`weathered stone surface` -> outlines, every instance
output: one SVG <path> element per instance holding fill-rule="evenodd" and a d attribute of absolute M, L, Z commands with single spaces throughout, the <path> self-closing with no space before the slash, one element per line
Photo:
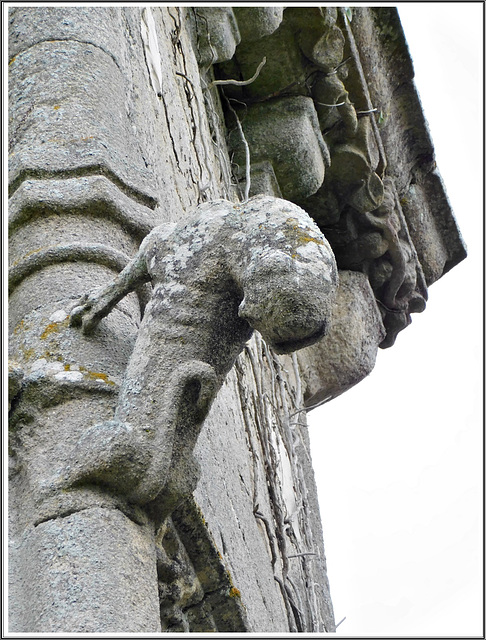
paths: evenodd
<path fill-rule="evenodd" d="M 340 283 L 337 300 L 333 310 L 329 333 L 315 345 L 306 348 L 297 353 L 297 358 L 304 383 L 304 395 L 306 406 L 310 408 L 320 403 L 329 401 L 345 392 L 368 375 L 374 367 L 378 348 L 385 336 L 385 331 L 379 310 L 367 278 L 363 274 L 352 271 L 340 271 Z"/>
<path fill-rule="evenodd" d="M 67 177 L 73 172 L 97 174 L 104 172 L 130 192 L 135 199 L 154 206 L 154 198 L 149 195 L 151 177 L 144 163 L 127 118 L 125 95 L 126 80 L 111 57 L 95 46 L 78 42 L 61 40 L 52 42 L 42 42 L 17 56 L 10 64 L 10 145 L 12 149 L 9 159 L 9 180 L 11 193 L 25 177 L 54 177 L 61 172 Z M 117 110 L 107 110 L 105 106 L 111 102 L 118 105 Z M 38 81 L 32 83 L 33 75 Z"/>
<path fill-rule="evenodd" d="M 252 163 L 250 171 L 250 186 L 249 195 L 252 196 L 262 194 L 274 195 L 276 197 L 282 197 L 279 185 L 272 165 L 268 160 L 263 160 L 265 161 Z"/>
<path fill-rule="evenodd" d="M 273 633 L 277 628 L 282 632 L 307 630 L 317 632 L 334 631 L 334 622 L 325 569 L 326 565 L 312 470 L 306 463 L 310 455 L 303 400 L 297 384 L 289 394 L 283 376 L 290 384 L 299 378 L 295 356 L 276 356 L 256 333 L 221 389 L 202 430 L 195 452 L 203 470 L 211 466 L 211 475 L 203 474 L 194 496 L 205 515 L 205 519 L 245 603 L 245 594 L 251 591 L 251 606 L 247 606 L 248 630 Z M 241 409 L 229 400 L 236 395 L 240 399 Z M 297 585 L 304 583 L 306 587 L 302 591 Z"/>
<path fill-rule="evenodd" d="M 432 171 L 424 176 L 419 182 L 410 184 L 406 195 L 402 201 L 402 206 L 424 273 L 425 278 L 428 286 L 433 283 L 446 273 L 465 257 L 465 246 L 455 221 L 451 214 L 450 204 L 440 174 L 436 171 Z"/>
<path fill-rule="evenodd" d="M 283 14 L 283 7 L 243 7 L 239 6 L 232 9 L 237 20 L 239 32 L 242 40 L 246 42 L 252 42 L 272 33 L 278 28 L 282 20 Z"/>
<path fill-rule="evenodd" d="M 290 7 L 284 10 L 282 23 L 274 33 L 253 43 L 240 42 L 232 60 L 218 66 L 219 75 L 227 80 L 223 91 L 239 114 L 252 159 L 262 168 L 270 162 L 284 197 L 293 200 L 309 212 L 329 237 L 341 269 L 355 269 L 367 274 L 376 297 L 380 300 L 386 334 L 381 346 L 385 348 L 393 345 L 398 333 L 411 323 L 411 313 L 423 311 L 427 297 L 427 286 L 465 256 L 465 249 L 450 209 L 439 175 L 435 175 L 432 143 L 413 82 L 413 69 L 396 11 L 356 7 L 353 11 L 354 19 L 349 21 L 343 8 L 306 8 Z M 307 195 L 280 185 L 279 165 L 282 157 L 298 157 L 299 139 L 278 138 L 278 132 L 272 129 L 272 116 L 266 117 L 265 108 L 298 97 L 308 100 L 318 119 L 317 142 L 322 135 L 326 145 L 325 179 L 317 189 Z M 234 127 L 234 115 L 231 109 L 227 117 L 240 178 L 244 175 L 244 144 L 239 141 L 241 134 Z M 255 189 L 274 189 L 270 171 L 257 171 Z M 255 68 L 264 58 L 265 64 L 254 78 Z M 308 175 L 308 166 L 303 157 L 302 176 Z M 271 131 L 274 147 L 265 137 L 265 130 Z M 429 248 L 428 231 L 436 240 Z M 292 184 L 297 185 L 299 176 L 291 175 Z M 230 78 L 241 78 L 245 81 L 232 83 Z M 255 128 L 254 113 L 260 122 Z"/>
<path fill-rule="evenodd" d="M 194 11 L 197 33 L 197 47 L 199 62 L 201 66 L 207 66 L 230 59 L 234 53 L 237 45 L 240 41 L 241 37 L 232 7 L 196 7 Z"/>
<path fill-rule="evenodd" d="M 193 206 L 216 188 L 218 195 L 230 193 L 212 179 L 219 165 L 206 142 L 210 137 L 208 121 L 199 105 L 205 103 L 197 80 L 199 73 L 188 35 L 184 29 L 176 42 L 169 37 L 175 21 L 185 21 L 182 10 L 155 12 L 155 28 L 159 36 L 164 92 L 162 100 L 155 95 L 150 81 L 141 34 L 141 10 L 111 9 L 101 14 L 86 8 L 32 9 L 11 14 L 14 50 L 10 65 L 11 113 L 11 182 L 10 241 L 11 245 L 10 350 L 19 361 L 14 383 L 10 444 L 12 454 L 10 495 L 12 548 L 19 550 L 11 555 L 11 627 L 28 633 L 42 616 L 59 617 L 57 630 L 77 632 L 91 625 L 88 604 L 82 613 L 69 598 L 67 582 L 57 582 L 56 599 L 48 601 L 47 583 L 34 580 L 29 572 L 28 547 L 20 543 L 32 526 L 56 521 L 61 528 L 66 515 L 100 507 L 138 522 L 126 531 L 122 550 L 131 553 L 130 536 L 136 548 L 138 527 L 146 527 L 147 517 L 125 501 L 95 487 L 78 488 L 68 493 L 55 490 L 70 442 L 74 444 L 92 421 L 108 420 L 113 414 L 119 385 L 130 354 L 144 302 L 134 294 L 120 304 L 94 340 L 69 327 L 69 310 L 87 289 L 110 281 L 136 250 L 142 237 L 160 220 L 180 219 L 185 206 Z M 115 620 L 107 618 L 107 630 L 160 631 L 160 616 L 145 615 L 149 609 L 159 611 L 157 590 L 140 592 L 146 601 L 139 614 L 130 608 L 138 606 L 130 591 L 137 585 L 128 580 L 119 583 L 118 598 L 125 611 Z M 91 605 L 104 611 L 110 600 L 113 557 L 92 573 L 101 586 Z M 118 540 L 118 520 L 104 520 L 104 537 Z M 83 553 L 94 558 L 97 541 L 92 537 L 93 551 L 87 538 Z M 184 77 L 176 75 L 177 61 L 184 58 Z M 82 55 L 86 50 L 92 58 L 92 67 L 85 67 Z M 94 615 L 92 630 L 105 627 Z M 67 615 L 70 605 L 76 615 Z M 132 616 L 134 627 L 125 622 Z"/>
<path fill-rule="evenodd" d="M 137 254 L 115 281 L 81 299 L 80 305 L 71 311 L 71 324 L 80 325 L 85 333 L 92 333 L 100 322 L 125 295 L 149 279 L 153 285 L 153 293 L 144 315 L 120 391 L 114 419 L 95 424 L 84 432 L 72 451 L 59 489 L 84 484 L 101 484 L 126 497 L 130 503 L 147 505 L 156 521 L 163 522 L 177 505 L 193 493 L 199 474 L 191 455 L 202 423 L 218 390 L 253 331 L 258 330 L 277 353 L 288 353 L 313 343 L 325 334 L 335 297 L 337 273 L 334 257 L 324 236 L 303 210 L 285 200 L 257 195 L 241 206 L 222 200 L 200 205 L 190 222 L 181 225 L 156 227 L 146 238 Z"/>
<path fill-rule="evenodd" d="M 116 509 L 92 508 L 58 519 L 42 523 L 25 531 L 19 543 L 18 553 L 22 552 L 19 567 L 23 592 L 15 604 L 24 608 L 9 630 L 19 633 L 65 633 L 66 627 L 80 633 L 115 633 L 122 629 L 128 633 L 137 633 L 149 628 L 160 631 L 160 621 L 157 597 L 157 581 L 153 535 L 149 528 L 144 528 L 134 523 Z"/>
<path fill-rule="evenodd" d="M 51 6 L 37 7 L 33 6 L 27 7 L 18 6 L 9 10 L 9 27 L 8 54 L 10 62 L 16 56 L 30 48 L 48 41 L 61 41 L 72 40 L 93 45 L 109 54 L 122 67 L 127 56 L 127 41 L 119 36 L 125 27 L 123 14 L 114 7 L 98 7 L 94 6 L 82 7 L 64 7 L 61 13 L 57 7 Z"/>
<path fill-rule="evenodd" d="M 17 397 L 21 389 L 23 376 L 24 375 L 23 371 L 19 365 L 16 362 L 10 361 L 8 363 L 8 406 L 10 411 L 12 401 Z"/>
<path fill-rule="evenodd" d="M 257 67 L 265 57 L 266 63 L 255 80 L 249 84 L 244 86 L 242 93 L 232 91 L 232 86 L 229 87 L 229 95 L 259 100 L 276 96 L 285 91 L 285 95 L 306 95 L 304 89 L 306 74 L 304 59 L 295 37 L 294 32 L 286 17 L 285 11 L 283 20 L 278 29 L 271 34 L 256 41 L 242 41 L 235 51 L 234 59 L 237 64 L 243 79 L 247 80 L 253 76 Z M 225 73 L 225 64 L 220 68 Z"/>
<path fill-rule="evenodd" d="M 300 201 L 316 192 L 324 180 L 326 166 L 330 163 L 327 147 L 321 135 L 311 99 L 298 96 L 254 105 L 246 111 L 242 125 L 250 150 L 252 162 L 256 163 L 267 161 L 271 163 L 277 179 L 279 187 L 284 198 L 295 201 Z M 245 161 L 245 156 L 239 133 L 236 129 L 230 136 L 230 144 L 235 153 L 234 160 L 243 168 Z M 297 130 L 299 135 L 294 135 Z"/>

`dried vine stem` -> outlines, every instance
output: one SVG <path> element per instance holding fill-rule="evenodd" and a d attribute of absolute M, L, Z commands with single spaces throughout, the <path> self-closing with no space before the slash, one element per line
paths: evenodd
<path fill-rule="evenodd" d="M 262 68 L 266 63 L 266 57 L 264 57 L 261 62 L 258 66 L 254 75 L 250 79 L 241 81 L 236 80 L 232 79 L 222 80 L 214 80 L 204 89 L 208 90 L 215 86 L 230 85 L 245 86 L 250 84 L 255 81 L 259 74 Z"/>
<path fill-rule="evenodd" d="M 249 146 L 247 141 L 240 121 L 236 112 L 231 105 L 228 97 L 224 96 L 226 100 L 227 105 L 232 114 L 234 115 L 237 127 L 240 134 L 245 151 L 245 185 L 244 198 L 243 202 L 248 201 L 251 184 L 250 169 L 251 165 L 250 152 Z"/>
<path fill-rule="evenodd" d="M 227 199 L 231 199 L 230 195 L 233 184 L 232 181 L 232 173 L 229 158 L 226 152 L 227 150 L 227 145 L 222 141 L 220 131 L 225 130 L 221 125 L 221 119 L 214 102 L 214 97 L 212 93 L 205 93 L 204 97 L 206 104 L 208 113 L 212 118 L 212 129 L 215 138 L 211 137 L 212 143 L 216 150 L 217 156 L 219 160 L 219 165 Z"/>
<path fill-rule="evenodd" d="M 265 384 L 263 376 L 264 366 L 262 352 L 262 338 L 255 333 L 256 358 L 251 347 L 247 346 L 244 351 L 248 357 L 256 388 L 256 397 L 254 397 L 255 415 L 255 422 L 264 457 L 268 488 L 275 529 L 271 536 L 276 539 L 281 565 L 281 578 L 274 572 L 274 578 L 280 587 L 282 597 L 284 601 L 287 613 L 290 631 L 298 631 L 293 606 L 289 599 L 289 595 L 286 586 L 289 568 L 286 552 L 285 528 L 283 508 L 272 470 L 278 467 L 277 455 L 272 446 L 265 425 L 271 425 L 271 417 L 268 413 L 269 407 L 265 401 L 268 395 L 263 392 Z"/>
<path fill-rule="evenodd" d="M 202 129 L 203 115 L 199 99 L 198 101 L 196 90 L 193 82 L 185 73 L 177 71 L 174 74 L 184 79 L 192 91 L 193 99 L 190 98 L 190 93 L 186 89 L 186 94 L 188 98 L 188 104 L 191 110 L 192 118 L 194 126 L 193 129 L 193 145 L 196 152 L 196 157 L 200 166 L 200 180 L 197 184 L 200 194 L 208 189 L 213 179 L 212 171 L 209 163 L 210 161 L 210 154 L 205 135 L 200 136 L 202 145 L 204 152 L 204 157 L 203 162 L 200 161 L 196 146 L 196 131 L 201 131 Z M 208 176 L 208 181 L 205 183 L 202 182 L 203 174 L 203 170 L 202 163 L 205 166 Z M 194 111 L 192 105 L 193 100 L 196 104 L 199 123 L 196 123 L 194 116 Z"/>
<path fill-rule="evenodd" d="M 239 118 L 237 113 L 230 103 L 230 99 L 222 92 L 229 110 L 233 114 L 245 151 L 245 186 L 243 202 L 246 202 L 249 198 L 249 194 L 251 186 L 250 168 L 251 166 L 250 150 Z M 254 74 L 250 79 L 241 81 L 233 79 L 221 80 L 214 80 L 202 89 L 206 91 L 216 86 L 225 86 L 229 85 L 246 86 L 254 82 L 259 75 L 261 70 L 266 63 L 266 57 L 264 57 L 258 66 Z"/>
<path fill-rule="evenodd" d="M 259 514 L 258 482 L 260 475 L 258 468 L 258 460 L 260 457 L 257 452 L 258 445 L 255 443 L 251 428 L 251 418 L 249 411 L 248 394 L 243 384 L 244 370 L 241 361 L 241 355 L 235 362 L 236 377 L 238 393 L 240 401 L 240 406 L 243 418 L 244 424 L 252 459 L 253 469 L 253 510 L 255 515 L 264 519 L 263 514 Z"/>
<path fill-rule="evenodd" d="M 344 105 L 347 103 L 345 101 L 335 104 L 329 104 L 317 101 L 314 101 L 314 104 L 331 108 L 335 107 L 339 107 Z"/>

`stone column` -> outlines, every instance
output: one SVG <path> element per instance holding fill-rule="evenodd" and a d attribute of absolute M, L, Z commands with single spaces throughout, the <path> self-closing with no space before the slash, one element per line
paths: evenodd
<path fill-rule="evenodd" d="M 11 403 L 10 558 L 10 630 L 21 632 L 160 632 L 160 619 L 153 525 L 144 513 L 101 489 L 87 486 L 69 491 L 58 490 L 59 477 L 77 439 L 90 424 L 112 417 L 119 387 L 135 338 L 148 291 L 141 290 L 125 298 L 93 339 L 68 326 L 70 310 L 82 294 L 106 283 L 125 266 L 145 235 L 156 223 L 183 215 L 185 207 L 196 204 L 211 171 L 210 157 L 206 166 L 181 159 L 180 148 L 189 155 L 203 151 L 203 126 L 194 138 L 187 120 L 200 117 L 194 92 L 198 70 L 185 30 L 177 43 L 181 56 L 176 60 L 169 35 L 175 24 L 167 11 L 159 11 L 148 20 L 142 9 L 42 7 L 17 7 L 9 11 L 9 251 L 9 324 L 12 391 Z M 164 99 L 156 93 L 153 83 L 155 52 L 159 76 L 164 78 Z M 187 65 L 177 77 L 177 64 Z"/>

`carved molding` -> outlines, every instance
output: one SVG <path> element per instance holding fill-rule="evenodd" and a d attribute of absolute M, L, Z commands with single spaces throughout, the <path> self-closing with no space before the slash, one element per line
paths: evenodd
<path fill-rule="evenodd" d="M 353 33 L 355 22 L 350 22 L 343 8 L 290 8 L 284 9 L 282 22 L 275 31 L 257 40 L 237 43 L 233 57 L 214 66 L 227 109 L 230 148 L 235 164 L 235 174 L 242 184 L 248 179 L 243 146 L 248 145 L 252 164 L 250 177 L 255 179 L 251 193 L 266 192 L 283 195 L 309 212 L 329 238 L 340 268 L 359 270 L 369 277 L 387 333 L 380 347 L 392 346 L 398 333 L 411 322 L 410 314 L 423 311 L 427 297 L 426 281 L 432 281 L 448 259 L 427 248 L 411 210 L 412 197 L 405 196 L 402 177 L 397 190 L 396 146 L 392 148 L 393 163 L 390 167 L 379 127 L 387 125 L 389 102 L 379 99 L 376 87 L 385 83 L 381 75 L 375 79 L 370 70 L 364 70 Z M 303 120 L 288 126 L 285 116 L 291 101 L 306 100 L 319 125 L 307 129 Z M 362 40 L 367 32 L 376 40 L 378 31 L 367 24 L 376 17 L 372 10 L 355 8 L 357 34 Z M 301 146 L 307 150 L 319 146 L 323 151 L 324 165 L 321 158 L 301 151 Z M 435 237 L 434 245 L 444 245 L 436 229 L 430 221 L 427 226 Z M 387 14 L 392 30 L 396 28 L 389 10 Z M 383 60 L 388 64 L 389 51 L 383 51 Z M 360 39 L 366 58 L 369 50 Z M 253 76 L 260 61 L 266 62 Z M 408 219 L 412 223 L 413 241 L 410 232 Z M 376 48 L 386 45 L 376 41 Z M 404 37 L 398 32 L 394 40 Z M 420 111 L 420 105 L 414 103 L 414 108 Z M 245 137 L 243 142 L 239 125 Z M 438 210 L 437 217 L 445 215 Z"/>

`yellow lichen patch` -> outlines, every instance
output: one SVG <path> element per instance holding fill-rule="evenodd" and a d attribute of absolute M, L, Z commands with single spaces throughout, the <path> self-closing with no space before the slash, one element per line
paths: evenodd
<path fill-rule="evenodd" d="M 319 245 L 324 245 L 324 243 L 322 239 L 317 238 L 307 235 L 300 231 L 299 236 L 299 241 L 304 244 L 309 242 L 313 242 Z"/>
<path fill-rule="evenodd" d="M 44 330 L 40 337 L 42 339 L 46 339 L 51 333 L 60 331 L 59 330 L 60 326 L 61 323 L 51 322 L 53 323 L 48 324 Z"/>
<path fill-rule="evenodd" d="M 237 588 L 233 586 L 230 590 L 228 595 L 232 598 L 241 598 L 241 593 Z"/>
<path fill-rule="evenodd" d="M 290 241 L 295 242 L 299 245 L 303 245 L 308 243 L 313 242 L 319 245 L 323 245 L 325 244 L 322 238 L 316 237 L 309 234 L 307 229 L 304 229 L 300 226 L 295 218 L 289 218 L 285 221 L 289 228 L 283 231 L 287 237 Z"/>
<path fill-rule="evenodd" d="M 66 371 L 70 371 L 71 367 L 71 365 L 69 364 L 64 364 L 64 370 Z"/>
<path fill-rule="evenodd" d="M 68 326 L 69 322 L 69 316 L 60 322 L 52 322 L 47 325 L 44 330 L 39 339 L 46 339 L 50 334 L 58 332 L 62 328 Z"/>
<path fill-rule="evenodd" d="M 56 105 L 52 108 L 55 110 L 59 110 L 60 109 L 60 105 Z"/>
<path fill-rule="evenodd" d="M 91 380 L 101 380 L 106 383 L 112 385 L 116 384 L 115 383 L 109 379 L 108 375 L 103 373 L 97 372 L 85 371 L 83 372 L 85 377 Z"/>
<path fill-rule="evenodd" d="M 13 331 L 14 335 L 18 335 L 21 331 L 27 330 L 31 327 L 25 323 L 24 319 L 22 319 L 16 326 Z"/>
<path fill-rule="evenodd" d="M 14 56 L 10 61 L 8 64 L 9 64 L 9 66 L 16 60 L 17 56 Z"/>

